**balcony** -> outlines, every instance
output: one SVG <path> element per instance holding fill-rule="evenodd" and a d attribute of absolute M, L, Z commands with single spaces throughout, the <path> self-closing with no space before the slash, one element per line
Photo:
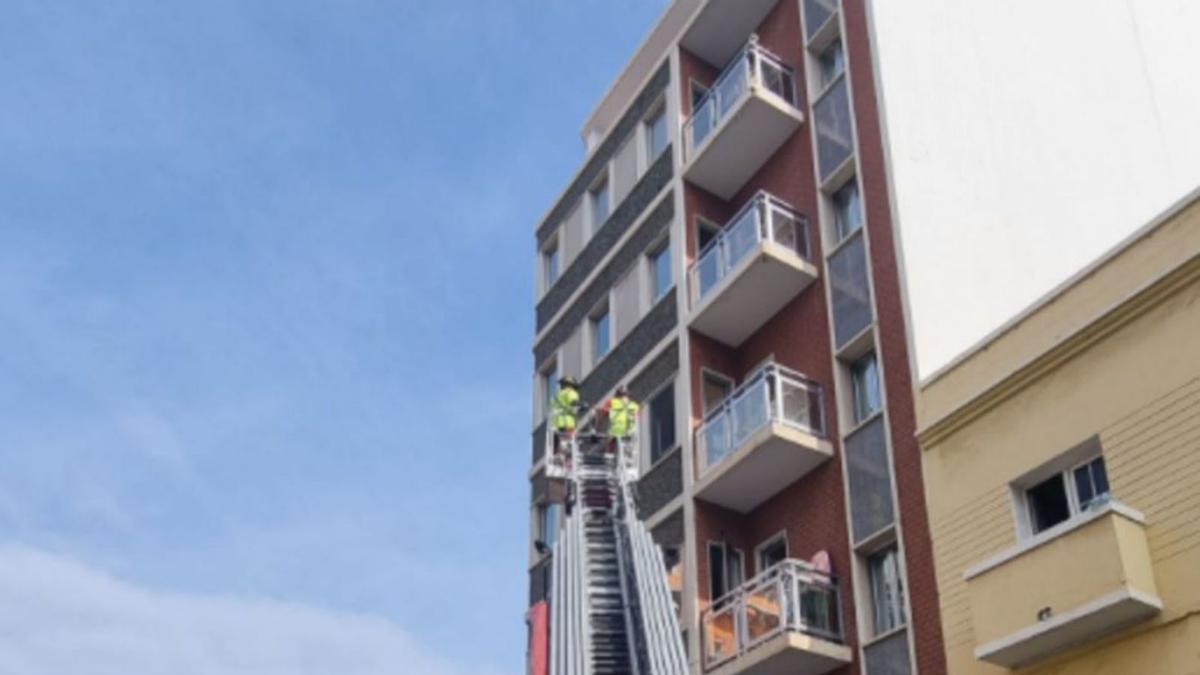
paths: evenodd
<path fill-rule="evenodd" d="M 742 513 L 749 512 L 832 457 L 832 446 L 824 439 L 823 404 L 820 386 L 797 372 L 769 363 L 750 378 L 719 406 L 708 414 L 696 433 L 695 453 L 698 476 L 696 495 L 699 499 Z"/>
<path fill-rule="evenodd" d="M 704 670 L 721 675 L 819 675 L 851 663 L 852 651 L 842 643 L 838 590 L 835 579 L 802 561 L 784 560 L 715 602 L 702 618 Z"/>
<path fill-rule="evenodd" d="M 771 318 L 786 304 L 816 280 L 819 271 L 811 261 L 807 219 L 779 200 L 761 191 L 700 252 L 689 271 L 690 303 L 689 327 L 730 346 L 737 347 Z"/>
<path fill-rule="evenodd" d="M 977 647 L 975 657 L 1010 669 L 1032 664 L 1053 654 L 1102 637 L 1149 618 L 1161 611 L 1162 604 L 1157 595 L 1142 514 L 1118 502 L 1109 501 L 1020 545 L 965 571 Z"/>
<path fill-rule="evenodd" d="M 779 0 L 707 0 L 681 38 L 681 45 L 697 56 L 717 67 L 726 64 L 744 45 L 745 41 L 763 21 Z"/>
<path fill-rule="evenodd" d="M 753 35 L 751 41 L 734 59 L 695 108 L 684 129 L 685 160 L 684 177 L 696 185 L 724 199 L 730 199 L 779 148 L 804 120 L 804 116 L 795 106 L 795 88 L 792 70 L 777 57 L 757 45 Z"/>

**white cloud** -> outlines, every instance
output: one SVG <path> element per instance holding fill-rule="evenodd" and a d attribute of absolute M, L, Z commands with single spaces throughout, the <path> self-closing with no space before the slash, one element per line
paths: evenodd
<path fill-rule="evenodd" d="M 426 675 L 456 675 L 482 672 L 477 668 L 458 665 L 431 653 L 404 629 L 382 618 L 316 609 L 283 602 L 241 597 L 159 592 L 136 586 L 80 563 L 47 552 L 19 546 L 0 546 L 0 672 L 27 675 L 388 675 L 407 673 Z"/>

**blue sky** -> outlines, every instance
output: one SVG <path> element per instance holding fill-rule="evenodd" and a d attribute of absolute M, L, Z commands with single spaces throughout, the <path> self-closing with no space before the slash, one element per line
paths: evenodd
<path fill-rule="evenodd" d="M 7 0 L 0 28 L 0 591 L 0 671 L 26 673 L 520 673 L 523 666 L 533 226 L 580 162 L 579 125 L 664 5 L 661 0 L 519 0 L 511 2 L 232 1 L 56 2 Z"/>

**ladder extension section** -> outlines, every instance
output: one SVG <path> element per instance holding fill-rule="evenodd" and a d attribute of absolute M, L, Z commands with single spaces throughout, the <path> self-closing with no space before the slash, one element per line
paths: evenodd
<path fill-rule="evenodd" d="M 687 675 L 687 662 L 662 555 L 645 524 L 638 518 L 632 494 L 632 484 L 636 479 L 636 453 L 623 446 L 618 454 L 604 452 L 606 441 L 574 441 L 570 442 L 570 466 L 564 471 L 576 503 L 564 521 L 553 554 L 550 606 L 550 675 Z"/>

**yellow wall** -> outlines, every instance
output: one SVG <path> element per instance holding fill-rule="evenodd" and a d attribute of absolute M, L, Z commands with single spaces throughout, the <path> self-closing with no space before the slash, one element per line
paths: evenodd
<path fill-rule="evenodd" d="M 948 662 L 951 674 L 1006 672 L 973 658 L 977 637 L 963 570 L 1017 544 L 1009 483 L 1095 434 L 1099 434 L 1114 497 L 1143 513 L 1154 576 L 1165 611 L 1157 618 L 1039 665 L 1033 673 L 1200 673 L 1200 642 L 1194 614 L 1200 610 L 1200 253 L 1200 202 L 1194 202 L 1175 217 L 1135 243 L 1042 309 L 1053 315 L 1044 321 L 1035 314 L 948 374 L 926 385 L 921 394 L 923 462 Z M 1129 302 L 1112 270 L 1141 283 L 1142 295 Z M 1054 328 L 1054 340 L 1037 332 Z M 972 382 L 971 377 L 987 379 L 987 384 Z"/>

